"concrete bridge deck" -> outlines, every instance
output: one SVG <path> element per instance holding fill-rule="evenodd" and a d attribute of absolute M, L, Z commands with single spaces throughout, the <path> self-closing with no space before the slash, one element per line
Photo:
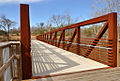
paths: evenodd
<path fill-rule="evenodd" d="M 67 75 L 61 76 L 51 77 L 38 79 L 24 80 L 27 81 L 120 81 L 120 68 L 119 67 L 117 68 L 105 69 L 101 70 L 91 71 L 86 72 L 78 73 Z"/>
<path fill-rule="evenodd" d="M 33 77 L 39 76 L 52 75 L 58 74 L 69 73 L 82 71 L 95 69 L 108 67 L 110 66 L 105 65 L 90 59 L 86 58 L 83 57 L 70 52 L 64 50 L 48 44 L 40 41 L 34 40 L 33 39 L 31 43 L 32 57 L 32 71 Z"/>

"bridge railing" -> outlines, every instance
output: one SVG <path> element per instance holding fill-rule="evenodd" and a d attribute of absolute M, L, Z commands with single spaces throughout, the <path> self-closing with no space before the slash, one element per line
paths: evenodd
<path fill-rule="evenodd" d="M 70 51 L 77 54 L 97 61 L 108 65 L 114 67 L 118 66 L 117 65 L 117 13 L 112 13 L 98 17 L 85 21 L 61 28 L 57 29 L 41 35 L 37 36 L 36 39 L 56 46 L 68 51 Z M 92 37 L 87 38 L 83 38 L 82 35 L 82 30 L 81 32 L 82 27 L 88 25 L 95 24 L 98 23 L 102 23 L 104 24 L 99 26 L 103 26 L 96 36 L 97 37 L 92 38 Z M 66 31 L 71 28 L 72 34 L 71 36 L 67 36 L 66 33 Z M 61 35 L 58 35 L 58 31 L 59 33 Z"/>
<path fill-rule="evenodd" d="M 20 43 L 18 42 L 2 42 L 4 43 L 0 43 L 0 81 L 11 81 L 12 79 L 12 81 L 16 79 L 19 81 L 21 81 L 21 62 L 20 47 Z"/>

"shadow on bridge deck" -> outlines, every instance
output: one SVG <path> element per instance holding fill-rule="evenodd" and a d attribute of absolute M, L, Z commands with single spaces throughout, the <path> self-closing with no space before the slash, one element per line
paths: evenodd
<path fill-rule="evenodd" d="M 32 73 L 33 77 L 38 76 L 43 76 L 48 75 L 59 74 L 68 73 L 82 71 L 95 69 L 108 67 L 110 66 L 105 65 L 90 59 L 86 58 L 83 57 L 70 52 L 64 50 L 48 44 L 40 41 L 34 40 L 33 39 L 31 43 L 32 57 Z"/>

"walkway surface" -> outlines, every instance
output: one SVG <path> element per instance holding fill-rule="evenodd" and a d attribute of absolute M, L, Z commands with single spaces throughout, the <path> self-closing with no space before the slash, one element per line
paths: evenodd
<path fill-rule="evenodd" d="M 48 44 L 40 41 L 34 40 L 32 40 L 31 46 L 32 54 L 31 52 L 32 56 L 32 71 L 33 77 L 38 76 L 50 75 L 57 74 L 69 73 L 74 72 L 89 70 L 94 69 L 109 67 L 110 66 L 105 65 L 90 59 L 86 58 L 83 57 L 70 52 L 64 50 Z"/>
<path fill-rule="evenodd" d="M 24 80 L 27 81 L 120 81 L 120 68 L 111 68 L 113 69 L 108 69 L 100 70 L 92 71 L 79 73 L 67 75 L 61 76 L 51 77 L 38 79 Z"/>

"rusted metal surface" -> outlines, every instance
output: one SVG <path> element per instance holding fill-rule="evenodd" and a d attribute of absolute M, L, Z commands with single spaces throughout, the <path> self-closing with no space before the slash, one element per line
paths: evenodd
<path fill-rule="evenodd" d="M 63 36 L 62 36 L 64 32 L 62 29 L 62 31 L 59 39 L 58 46 L 59 47 Z"/>
<path fill-rule="evenodd" d="M 50 39 L 52 39 L 52 33 L 50 33 Z M 52 41 L 50 41 L 50 44 L 52 44 Z"/>
<path fill-rule="evenodd" d="M 52 44 L 54 45 L 55 44 L 54 40 L 56 40 L 57 34 L 57 32 L 55 32 L 54 35 Z"/>
<path fill-rule="evenodd" d="M 90 24 L 103 22 L 108 20 L 108 15 L 105 15 L 95 18 L 85 21 L 79 23 L 73 24 L 72 25 L 61 28 L 54 30 L 50 32 L 47 32 L 46 34 L 57 31 L 60 31 L 65 29 L 69 29 L 80 26 L 89 25 Z"/>
<path fill-rule="evenodd" d="M 76 34 L 77 28 L 76 28 L 69 42 L 73 42 L 74 37 L 75 39 Z M 70 43 L 67 47 L 67 50 L 68 52 L 71 45 Z"/>
<path fill-rule="evenodd" d="M 54 45 L 54 43 L 55 43 L 55 47 L 56 46 L 66 50 L 83 56 L 100 62 L 106 64 L 110 66 L 115 67 L 117 66 L 117 13 L 111 13 L 103 16 L 98 17 L 85 21 L 79 23 L 73 24 L 72 25 L 57 29 L 46 33 L 38 36 L 36 38 L 37 40 L 44 41 L 47 39 L 42 37 L 42 36 L 46 34 L 50 34 L 50 39 L 46 41 L 46 43 L 49 42 L 55 42 L 49 44 Z M 99 23 L 101 22 L 105 22 L 105 23 L 102 28 L 98 34 L 95 38 L 83 38 L 82 39 L 80 30 L 81 26 L 83 26 L 93 24 Z M 69 29 L 71 29 L 73 28 L 75 29 L 74 32 L 73 32 L 71 37 L 66 37 L 65 35 L 65 31 Z M 61 35 L 56 37 L 58 39 L 56 40 L 51 38 L 51 33 L 59 32 L 57 31 L 61 32 Z M 105 34 L 108 29 L 108 38 L 102 38 L 104 34 Z"/>
<path fill-rule="evenodd" d="M 108 46 L 112 48 L 112 53 L 108 53 L 111 55 L 112 54 L 113 55 L 112 66 L 117 66 L 117 13 L 110 13 L 109 16 L 108 23 L 109 21 L 108 28 L 108 41 L 111 41 L 112 42 L 112 46 Z M 111 51 L 110 49 L 109 51 Z"/>
<path fill-rule="evenodd" d="M 63 41 L 65 41 L 65 30 L 63 30 L 62 38 L 62 42 Z M 63 42 L 62 44 L 62 48 L 65 49 L 65 43 Z"/>
<path fill-rule="evenodd" d="M 80 43 L 80 27 L 77 27 L 76 38 L 77 41 L 76 41 L 79 45 Z M 81 46 L 77 45 L 77 50 L 78 48 L 77 53 L 78 54 L 80 54 L 80 47 Z"/>
<path fill-rule="evenodd" d="M 95 46 L 96 46 L 96 45 L 99 41 L 99 40 L 103 35 L 106 31 L 108 27 L 108 23 L 105 23 L 101 30 L 100 31 L 91 45 Z M 88 56 L 91 52 L 93 48 L 92 46 L 88 49 L 88 50 L 86 54 L 84 55 Z"/>
<path fill-rule="evenodd" d="M 30 39 L 31 41 L 30 36 L 30 30 L 29 15 L 29 5 L 25 4 L 21 4 L 20 7 L 20 22 L 21 36 L 21 47 L 22 61 L 22 69 L 23 73 L 22 71 L 23 75 L 22 73 L 23 79 L 27 79 L 32 77 L 32 69 L 31 54 L 31 44 L 29 43 L 31 43 Z"/>

